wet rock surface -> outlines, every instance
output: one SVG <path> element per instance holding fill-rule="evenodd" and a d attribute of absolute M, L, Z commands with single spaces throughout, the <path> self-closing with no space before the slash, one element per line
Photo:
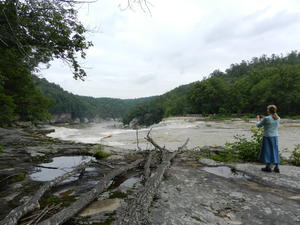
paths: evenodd
<path fill-rule="evenodd" d="M 96 201 L 91 204 L 86 208 L 80 212 L 79 216 L 85 217 L 87 216 L 91 216 L 104 212 L 112 212 L 119 208 L 121 206 L 121 202 L 120 199 L 107 199 L 103 200 L 100 200 Z"/>
<path fill-rule="evenodd" d="M 261 168 L 265 166 L 262 165 L 245 163 L 246 164 L 235 164 L 231 165 L 233 166 L 238 170 L 242 171 L 247 174 L 251 176 L 253 180 L 263 184 L 275 187 L 277 187 L 289 190 L 293 190 L 298 191 L 298 192 L 300 196 L 300 167 L 283 165 L 280 166 L 280 173 L 266 173 L 261 171 Z"/>
<path fill-rule="evenodd" d="M 300 224 L 300 167 L 286 166 L 281 166 L 281 173 L 265 173 L 261 171 L 262 165 L 245 163 L 227 165 L 203 158 L 196 160 L 197 152 L 190 151 L 179 154 L 172 164 L 159 188 L 158 193 L 150 209 L 150 215 L 155 225 L 185 225 L 202 224 L 221 225 L 225 224 L 274 225 L 295 225 Z M 46 166 L 50 170 L 56 170 L 56 165 L 49 164 L 57 158 L 77 155 L 90 155 L 94 153 L 97 145 L 76 143 L 45 137 L 43 133 L 26 131 L 21 129 L 0 129 L 0 141 L 2 148 L 0 156 L 0 220 L 12 209 L 26 201 L 45 182 L 33 180 L 31 176 L 36 170 L 43 169 L 36 166 Z M 82 194 L 90 190 L 111 170 L 141 157 L 139 153 L 128 153 L 112 147 L 104 146 L 104 150 L 113 153 L 112 156 L 88 168 L 82 173 L 59 185 L 46 195 L 40 203 L 42 207 L 48 204 L 57 203 L 67 206 L 77 199 Z M 120 206 L 128 204 L 141 185 L 141 176 L 142 170 L 137 170 L 123 175 L 112 180 L 110 188 L 104 193 L 97 197 L 97 200 L 76 216 L 69 224 L 89 224 L 93 223 L 112 224 L 115 219 L 115 212 Z M 220 148 L 213 147 L 212 151 L 216 151 Z"/>
<path fill-rule="evenodd" d="M 92 155 L 95 150 L 95 144 L 83 144 L 58 140 L 44 136 L 45 132 L 38 133 L 35 129 L 24 129 L 14 128 L 8 129 L 0 128 L 0 143 L 1 147 L 0 160 L 0 220 L 12 209 L 21 204 L 27 199 L 44 183 L 38 180 L 34 180 L 31 176 L 34 172 L 44 169 L 38 166 L 53 161 L 53 158 L 62 156 L 85 155 Z M 87 169 L 84 176 L 77 175 L 66 183 L 61 184 L 54 191 L 64 190 L 67 186 L 78 194 L 86 191 L 92 188 L 99 179 L 108 169 L 106 166 L 101 166 L 97 165 L 94 170 Z M 111 152 L 112 148 L 103 146 L 103 149 Z M 49 171 L 57 171 L 58 169 L 54 168 Z"/>
<path fill-rule="evenodd" d="M 154 224 L 168 225 L 169 224 L 185 225 L 202 224 L 220 225 L 227 224 L 260 224 L 267 225 L 300 224 L 300 199 L 296 200 L 297 192 L 290 192 L 286 190 L 260 184 L 250 180 L 248 181 L 236 179 L 230 179 L 207 172 L 200 168 L 193 168 L 180 164 L 170 167 L 170 176 L 162 184 L 159 189 L 159 199 L 156 200 L 151 211 Z M 300 190 L 298 188 L 298 195 Z"/>

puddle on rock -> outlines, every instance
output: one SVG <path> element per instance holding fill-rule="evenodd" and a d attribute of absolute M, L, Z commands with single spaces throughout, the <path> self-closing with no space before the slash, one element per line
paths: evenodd
<path fill-rule="evenodd" d="M 79 216 L 85 217 L 87 216 L 91 216 L 104 212 L 110 212 L 114 211 L 120 207 L 121 205 L 121 200 L 119 199 L 107 199 L 103 200 L 99 200 L 92 203 L 86 208 L 80 212 Z"/>
<path fill-rule="evenodd" d="M 235 182 L 246 186 L 250 189 L 267 193 L 271 193 L 285 198 L 293 200 L 298 201 L 300 200 L 300 196 L 299 194 L 278 188 L 274 187 L 271 187 L 251 181 L 251 177 L 239 172 L 231 171 L 233 170 L 229 167 L 224 166 L 221 166 L 217 167 L 203 167 L 202 169 L 210 173 L 227 178 L 231 178 L 236 179 Z"/>
<path fill-rule="evenodd" d="M 296 193 L 286 190 L 274 187 L 265 186 L 265 185 L 257 183 L 248 180 L 246 181 L 240 180 L 236 183 L 242 184 L 253 190 L 259 191 L 267 193 L 271 193 L 282 197 L 285 198 L 297 201 L 300 201 L 300 195 Z"/>
<path fill-rule="evenodd" d="M 134 177 L 127 179 L 127 180 L 122 183 L 121 183 L 120 187 L 132 188 L 135 184 L 142 181 L 142 179 L 138 177 Z"/>
<path fill-rule="evenodd" d="M 30 176 L 31 179 L 37 181 L 49 181 L 55 179 L 55 178 L 73 170 L 73 169 L 79 165 L 84 162 L 87 162 L 93 159 L 94 159 L 94 157 L 88 156 L 64 156 L 60 157 L 56 157 L 52 159 L 53 161 L 49 163 L 40 164 L 35 168 L 35 172 L 33 172 Z M 73 177 L 66 180 L 65 182 L 69 182 L 74 180 L 77 179 Z M 87 168 L 88 171 L 92 170 L 89 168 Z M 43 168 L 43 167 L 47 167 L 48 168 Z"/>
<path fill-rule="evenodd" d="M 237 172 L 232 169 L 232 168 L 225 166 L 220 166 L 218 167 L 203 167 L 202 170 L 203 170 L 210 173 L 223 177 L 228 178 L 238 179 L 242 179 L 246 180 L 250 179 L 250 177 L 240 172 Z"/>
<path fill-rule="evenodd" d="M 109 189 L 114 189 L 118 187 L 125 188 L 131 188 L 137 183 L 142 181 L 143 180 L 139 177 L 130 177 L 130 178 L 122 176 L 122 177 L 115 178 L 111 183 Z"/>

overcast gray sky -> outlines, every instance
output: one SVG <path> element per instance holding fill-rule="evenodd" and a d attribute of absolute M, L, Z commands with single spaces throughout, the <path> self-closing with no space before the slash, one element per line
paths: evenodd
<path fill-rule="evenodd" d="M 224 70 L 229 67 L 231 63 L 236 63 L 266 54 L 286 54 L 291 51 L 299 49 L 300 43 L 300 0 L 294 0 L 164 0 L 148 0 L 152 3 L 151 12 L 152 16 L 136 7 L 136 10 L 120 10 L 126 6 L 127 0 L 99 0 L 95 3 L 81 6 L 79 10 L 81 22 L 94 32 L 87 34 L 87 39 L 93 41 L 94 45 L 87 52 L 87 58 L 82 62 L 88 76 L 84 82 L 72 79 L 72 73 L 68 67 L 59 61 L 52 62 L 51 69 L 41 70 L 41 75 L 51 82 L 57 83 L 66 90 L 75 94 L 98 97 L 132 98 L 149 96 L 162 94 L 178 86 L 200 80 L 216 69 Z"/>

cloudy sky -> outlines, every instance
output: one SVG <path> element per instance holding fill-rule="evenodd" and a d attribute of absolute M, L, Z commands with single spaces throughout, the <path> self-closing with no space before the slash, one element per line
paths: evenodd
<path fill-rule="evenodd" d="M 48 80 L 58 84 L 66 90 L 75 94 L 98 97 L 133 98 L 162 94 L 178 86 L 202 79 L 216 69 L 224 70 L 229 67 L 231 63 L 236 63 L 266 54 L 285 54 L 300 47 L 300 0 L 209 0 L 150 0 L 151 15 L 137 7 L 133 10 L 121 10 L 126 7 L 127 0 L 99 0 L 95 3 L 80 6 L 79 11 L 80 21 L 93 32 L 87 33 L 87 39 L 93 41 L 94 46 L 87 51 L 87 57 L 82 63 L 88 75 L 85 82 L 72 79 L 72 73 L 68 67 L 61 62 L 55 61 L 50 69 L 40 71 L 41 75 Z"/>

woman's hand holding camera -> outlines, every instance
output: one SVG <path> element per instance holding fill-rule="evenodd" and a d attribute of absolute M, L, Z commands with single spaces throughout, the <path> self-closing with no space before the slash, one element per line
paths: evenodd
<path fill-rule="evenodd" d="M 262 121 L 260 120 L 264 117 L 261 115 L 257 115 L 256 117 L 257 121 Z"/>

